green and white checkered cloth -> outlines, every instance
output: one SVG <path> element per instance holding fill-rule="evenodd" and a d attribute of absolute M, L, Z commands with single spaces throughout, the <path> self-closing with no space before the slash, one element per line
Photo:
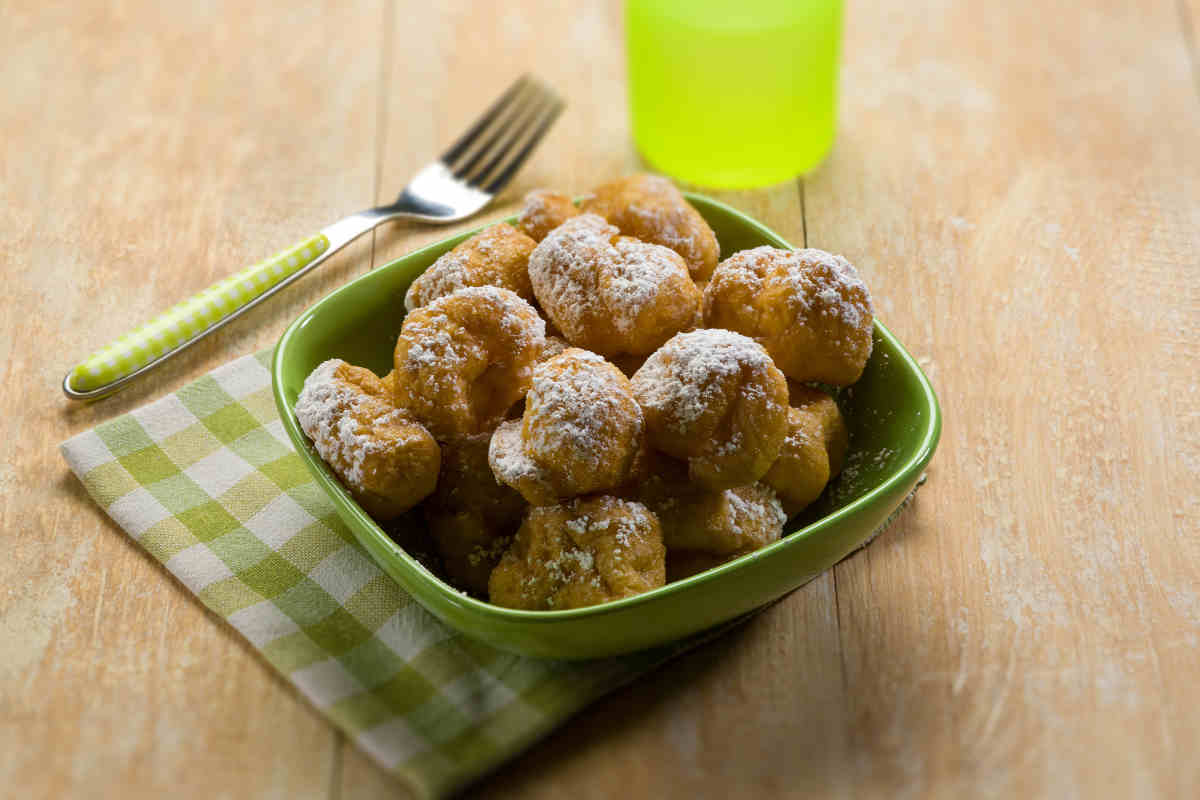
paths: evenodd
<path fill-rule="evenodd" d="M 214 612 L 231 623 L 276 668 L 371 757 L 409 783 L 420 795 L 437 797 L 453 791 L 512 757 L 591 701 L 697 643 L 698 639 L 624 657 L 587 662 L 562 662 L 516 657 L 457 634 L 430 615 L 372 562 L 345 527 L 291 445 L 279 419 L 271 394 L 268 351 L 236 360 L 159 401 L 70 439 L 60 449 L 97 504 Z"/>

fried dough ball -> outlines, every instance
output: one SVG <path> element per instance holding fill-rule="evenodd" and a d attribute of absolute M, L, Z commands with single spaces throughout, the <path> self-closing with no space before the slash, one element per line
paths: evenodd
<path fill-rule="evenodd" d="M 618 229 L 592 213 L 572 218 L 547 235 L 529 257 L 529 274 L 537 300 L 549 318 L 569 342 L 608 357 L 624 354 L 648 354 L 692 322 L 701 298 L 682 259 L 671 249 L 620 235 Z"/>
<path fill-rule="evenodd" d="M 834 398 L 826 393 L 806 386 L 806 391 L 802 394 L 793 390 L 790 396 L 790 405 L 816 417 L 823 436 L 824 442 L 829 459 L 831 479 L 841 473 L 847 456 L 849 441 L 849 431 L 844 418 Z"/>
<path fill-rule="evenodd" d="M 577 498 L 564 504 L 531 509 L 512 544 L 490 576 L 489 589 L 490 602 L 506 607 L 535 610 L 552 610 L 585 607 L 634 595 L 665 585 L 665 551 L 658 519 L 642 504 L 608 496 Z"/>
<path fill-rule="evenodd" d="M 670 552 L 700 552 L 722 557 L 739 555 L 756 550 L 779 539 L 786 517 L 774 490 L 763 482 L 721 490 L 708 489 L 689 480 L 686 466 L 680 462 L 660 456 L 654 459 L 652 474 L 633 490 L 633 497 L 643 503 L 655 513 L 662 527 L 664 544 Z"/>
<path fill-rule="evenodd" d="M 509 289 L 530 303 L 533 298 L 527 267 L 529 256 L 536 244 L 534 240 L 506 223 L 500 223 L 487 228 L 461 243 L 440 257 L 411 284 L 405 296 L 405 308 L 410 311 L 465 287 L 490 285 Z"/>
<path fill-rule="evenodd" d="M 645 414 L 647 437 L 651 447 L 688 463 L 689 479 L 711 489 L 726 489 L 759 481 L 778 456 L 787 428 L 787 383 L 762 346 L 740 334 L 725 330 L 705 329 L 676 335 L 645 362 L 632 379 L 634 393 Z"/>
<path fill-rule="evenodd" d="M 441 445 L 441 468 L 436 490 L 422 507 L 430 533 L 435 541 L 446 573 L 453 583 L 475 594 L 486 596 L 489 575 L 509 545 L 528 506 L 518 493 L 497 481 L 492 474 L 488 461 L 489 434 L 476 434 Z"/>
<path fill-rule="evenodd" d="M 508 289 L 486 286 L 465 288 L 411 311 L 404 319 L 394 352 L 396 402 L 430 430 L 440 441 L 492 430 L 512 405 L 524 395 L 531 382 L 533 367 L 545 344 L 544 323 L 531 306 Z"/>
<path fill-rule="evenodd" d="M 852 384 L 859 379 L 872 350 L 873 309 L 869 290 L 847 259 L 816 249 L 789 251 L 765 246 L 739 252 L 719 264 L 704 292 L 704 317 L 706 326 L 738 331 L 760 342 L 786 375 L 796 381 L 814 380 L 841 386 Z"/>
<path fill-rule="evenodd" d="M 297 420 L 319 454 L 368 513 L 380 520 L 391 519 L 414 506 L 435 489 L 441 456 L 436 443 L 428 431 L 385 399 L 387 391 L 380 379 L 368 370 L 351 365 L 339 359 L 331 359 L 318 366 L 306 379 L 295 405 Z"/>
<path fill-rule="evenodd" d="M 570 348 L 535 368 L 522 422 L 522 436 L 528 456 L 549 471 L 555 483 L 568 489 L 571 496 L 614 488 L 625 480 L 641 445 L 643 434 L 643 414 L 633 395 L 630 382 L 618 369 L 596 354 L 576 348 Z"/>
<path fill-rule="evenodd" d="M 523 208 L 517 220 L 517 226 L 530 237 L 539 242 L 552 230 L 570 218 L 578 215 L 580 211 L 566 195 L 546 189 L 539 189 L 530 192 L 525 196 Z"/>
<path fill-rule="evenodd" d="M 551 484 L 547 473 L 525 453 L 521 419 L 511 419 L 501 422 L 492 434 L 489 445 L 489 464 L 496 480 L 517 490 L 524 499 L 534 506 L 553 505 L 558 499 L 557 489 Z"/>
<path fill-rule="evenodd" d="M 784 504 L 784 511 L 791 517 L 813 502 L 820 495 L 830 478 L 829 459 L 816 418 L 794 407 L 788 410 L 789 430 L 779 457 L 762 480 L 774 488 Z"/>
<path fill-rule="evenodd" d="M 779 457 L 762 480 L 775 489 L 788 516 L 794 515 L 817 499 L 832 476 L 837 474 L 843 465 L 848 444 L 848 431 L 834 398 L 816 389 L 793 386 L 788 412 L 789 430 Z"/>
<path fill-rule="evenodd" d="M 629 380 L 614 366 L 597 355 L 574 347 L 536 366 L 521 422 L 503 422 L 492 437 L 488 458 L 497 480 L 518 490 L 532 505 L 548 505 L 561 499 L 612 489 L 629 480 L 644 444 L 643 414 L 633 395 Z"/>
<path fill-rule="evenodd" d="M 684 259 L 693 278 L 699 281 L 708 279 L 718 262 L 720 251 L 715 234 L 700 214 L 687 201 L 671 181 L 658 175 L 634 174 L 597 187 L 581 204 L 581 211 L 600 215 L 619 228 L 623 234 L 671 248 Z"/>

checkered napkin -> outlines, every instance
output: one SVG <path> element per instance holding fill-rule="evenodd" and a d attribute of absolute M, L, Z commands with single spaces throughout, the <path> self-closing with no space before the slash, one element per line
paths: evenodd
<path fill-rule="evenodd" d="M 75 437 L 61 445 L 64 456 L 96 502 L 135 540 L 179 579 L 209 608 L 234 626 L 278 670 L 370 756 L 429 798 L 448 794 L 513 756 L 589 702 L 695 644 L 695 640 L 619 658 L 582 662 L 564 662 L 516 657 L 457 634 L 426 612 L 373 563 L 345 527 L 291 445 L 273 404 L 268 367 L 269 351 L 236 360 L 161 400 Z"/>

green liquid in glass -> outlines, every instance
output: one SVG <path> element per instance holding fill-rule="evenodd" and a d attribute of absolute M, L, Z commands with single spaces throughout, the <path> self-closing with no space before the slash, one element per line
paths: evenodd
<path fill-rule="evenodd" d="M 635 141 L 643 156 L 657 169 L 694 184 L 719 188 L 762 186 L 790 179 L 815 167 L 827 155 L 834 138 L 837 72 L 842 0 L 626 0 L 626 31 L 631 106 Z"/>

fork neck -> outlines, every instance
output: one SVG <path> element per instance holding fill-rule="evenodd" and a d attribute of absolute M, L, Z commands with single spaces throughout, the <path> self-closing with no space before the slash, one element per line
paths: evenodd
<path fill-rule="evenodd" d="M 322 229 L 322 233 L 329 239 L 330 244 L 329 251 L 335 251 L 373 229 L 383 222 L 394 217 L 380 208 L 373 208 L 350 215 L 329 225 Z"/>

